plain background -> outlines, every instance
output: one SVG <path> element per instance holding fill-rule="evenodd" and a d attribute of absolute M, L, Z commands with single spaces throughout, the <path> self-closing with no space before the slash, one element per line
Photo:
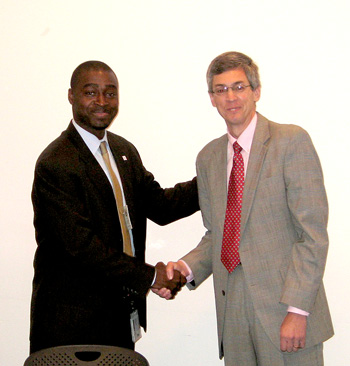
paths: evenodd
<path fill-rule="evenodd" d="M 263 95 L 256 109 L 271 120 L 301 125 L 310 133 L 322 162 L 330 206 L 329 234 L 330 248 L 325 276 L 325 283 L 337 335 L 325 344 L 325 359 L 327 366 L 348 365 L 349 313 L 349 248 L 350 234 L 348 218 L 349 196 L 349 63 L 349 2 L 345 0 L 264 0 L 176 0 L 127 0 L 59 0 L 1 0 L 0 5 L 0 81 L 1 160 L 0 277 L 0 366 L 17 366 L 23 364 L 29 349 L 29 318 L 33 259 L 35 244 L 30 196 L 35 162 L 40 152 L 67 127 L 71 117 L 71 108 L 67 99 L 70 76 L 77 65 L 87 60 L 95 59 L 104 61 L 114 69 L 120 81 L 120 113 L 110 129 L 136 144 L 147 169 L 153 172 L 163 187 L 194 177 L 196 155 L 206 143 L 226 132 L 224 122 L 210 103 L 206 87 L 205 74 L 210 61 L 220 53 L 230 50 L 242 51 L 252 57 L 260 67 Z M 153 366 L 170 365 L 224 365 L 218 358 L 215 312 L 211 278 L 196 291 L 183 290 L 174 301 L 165 301 L 149 293 L 148 330 L 135 349 L 145 355 Z M 198 212 L 192 217 L 166 227 L 149 224 L 147 262 L 175 260 L 197 245 L 204 231 Z"/>

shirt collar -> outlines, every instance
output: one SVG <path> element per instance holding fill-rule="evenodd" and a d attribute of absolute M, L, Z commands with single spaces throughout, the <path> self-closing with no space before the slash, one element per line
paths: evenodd
<path fill-rule="evenodd" d="M 96 136 L 84 129 L 76 123 L 73 118 L 72 122 L 77 131 L 82 138 L 89 149 L 92 153 L 94 156 L 98 150 L 99 150 L 101 142 L 106 141 L 108 146 L 107 134 L 105 130 L 105 133 L 103 139 L 99 140 Z"/>
<path fill-rule="evenodd" d="M 246 151 L 249 155 L 251 147 L 256 127 L 257 121 L 257 115 L 255 112 L 254 116 L 251 121 L 247 127 L 238 138 L 238 139 L 234 138 L 227 130 L 227 132 L 229 143 L 232 147 L 235 141 L 237 141 L 244 151 Z"/>

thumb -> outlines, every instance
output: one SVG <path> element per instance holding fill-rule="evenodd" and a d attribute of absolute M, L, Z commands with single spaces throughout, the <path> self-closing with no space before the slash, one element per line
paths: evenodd
<path fill-rule="evenodd" d="M 176 263 L 172 262 L 168 262 L 166 269 L 167 276 L 169 280 L 172 280 L 174 276 L 174 272 L 175 266 Z"/>

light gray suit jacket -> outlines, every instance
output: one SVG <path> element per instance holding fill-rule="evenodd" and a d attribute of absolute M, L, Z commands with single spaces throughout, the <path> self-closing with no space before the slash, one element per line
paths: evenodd
<path fill-rule="evenodd" d="M 251 149 L 244 188 L 241 222 L 240 256 L 245 277 L 257 315 L 270 339 L 279 349 L 280 345 L 279 333 L 281 324 L 286 314 L 288 305 L 302 309 L 310 313 L 307 324 L 306 348 L 324 341 L 334 334 L 322 280 L 324 272 L 328 248 L 327 222 L 328 216 L 328 208 L 321 167 L 318 157 L 308 134 L 300 127 L 293 125 L 283 125 L 272 122 L 258 114 L 257 125 Z M 222 342 L 228 274 L 220 259 L 227 198 L 227 134 L 205 146 L 197 157 L 197 171 L 200 205 L 204 224 L 207 231 L 198 246 L 183 258 L 193 271 L 195 278 L 195 286 L 188 286 L 194 290 L 213 272 L 216 303 L 219 349 L 222 358 Z"/>

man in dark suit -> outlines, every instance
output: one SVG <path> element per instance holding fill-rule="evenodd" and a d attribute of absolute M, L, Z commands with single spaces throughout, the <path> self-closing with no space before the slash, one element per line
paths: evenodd
<path fill-rule="evenodd" d="M 150 288 L 168 287 L 174 296 L 185 281 L 178 271 L 175 280 L 168 281 L 163 263 L 159 263 L 154 267 L 145 263 L 146 218 L 163 225 L 192 214 L 199 209 L 198 202 L 196 180 L 178 184 L 172 189 L 162 189 L 151 173 L 146 170 L 136 149 L 132 144 L 121 137 L 106 131 L 119 111 L 118 79 L 110 67 L 100 61 L 89 61 L 80 65 L 73 73 L 68 96 L 73 112 L 73 119 L 66 130 L 42 152 L 36 164 L 32 195 L 37 244 L 37 249 L 34 262 L 35 269 L 31 309 L 30 353 L 53 346 L 76 344 L 100 344 L 120 346 L 132 349 L 137 338 L 137 319 L 146 328 L 146 294 Z M 122 211 L 125 222 L 120 222 L 114 193 L 113 174 L 117 177 L 122 191 Z M 131 253 L 125 254 L 121 225 L 125 228 L 130 238 Z M 100 151 L 101 142 L 105 143 L 113 172 L 109 171 Z M 136 333 L 131 331 L 135 327 Z"/>

